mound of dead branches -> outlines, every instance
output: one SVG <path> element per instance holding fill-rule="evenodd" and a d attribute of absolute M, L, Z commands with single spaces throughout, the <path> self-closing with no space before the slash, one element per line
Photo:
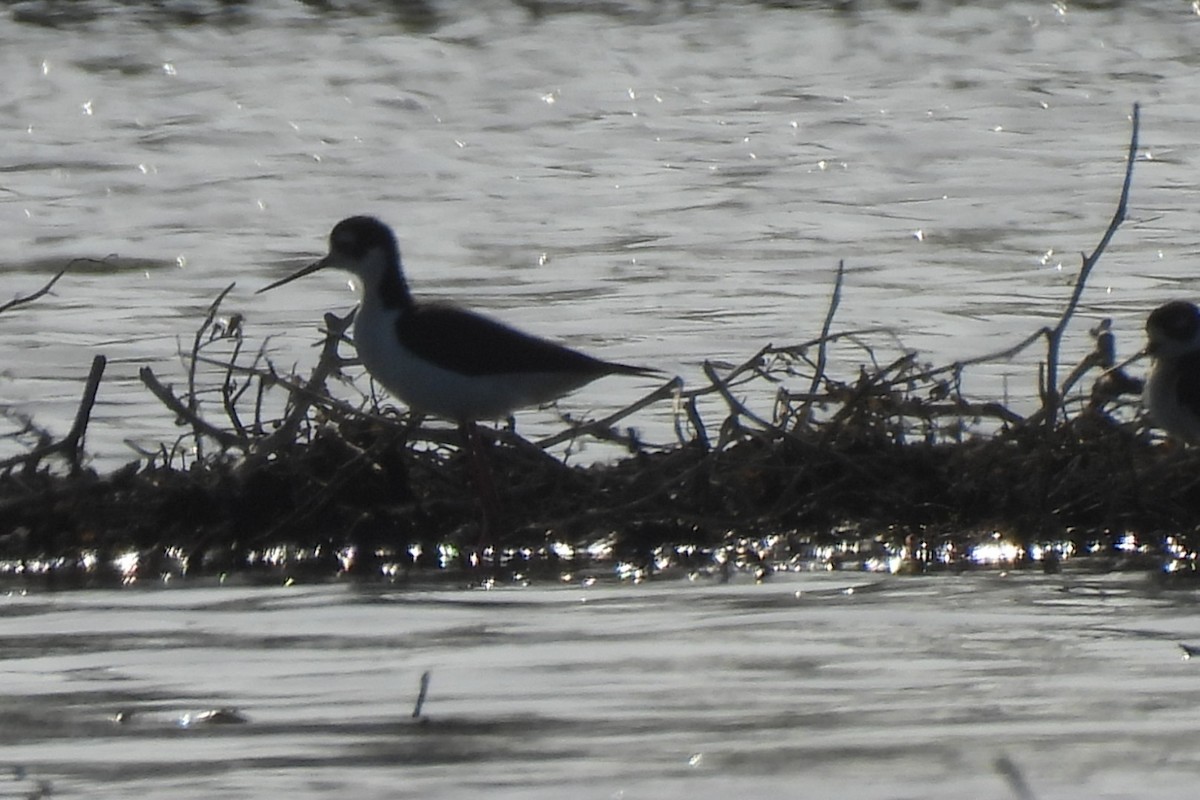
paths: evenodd
<path fill-rule="evenodd" d="M 1002 535 L 1024 553 L 1049 542 L 1063 552 L 1128 553 L 1131 536 L 1157 560 L 1189 554 L 1200 511 L 1200 475 L 1200 451 L 1161 444 L 1148 431 L 1133 400 L 1141 386 L 1114 363 L 1114 342 L 1107 321 L 1093 329 L 1090 355 L 1064 373 L 1059 351 L 1092 270 L 1125 214 L 1137 144 L 1137 107 L 1118 209 L 1095 250 L 1084 257 L 1072 296 L 1057 323 L 1000 352 L 935 368 L 906 350 L 885 358 L 866 342 L 874 331 L 835 331 L 844 273 L 839 264 L 823 329 L 811 340 L 784 347 L 767 346 L 731 370 L 704 364 L 705 383 L 688 389 L 676 378 L 609 418 L 570 424 L 559 434 L 535 443 L 506 428 L 485 431 L 486 450 L 502 495 L 501 526 L 486 536 L 480 531 L 478 495 L 458 431 L 386 408 L 366 393 L 355 403 L 334 399 L 328 388 L 349 362 L 339 352 L 351 319 L 328 315 L 321 358 L 305 379 L 279 372 L 261 349 L 247 354 L 242 319 L 219 319 L 220 295 L 192 339 L 186 382 L 178 391 L 145 367 L 141 380 L 187 431 L 175 444 L 103 477 L 80 468 L 80 448 L 104 362 L 98 358 L 71 434 L 0 464 L 0 561 L 62 575 L 107 577 L 132 558 L 140 574 L 222 574 L 234 571 L 395 574 L 423 567 L 446 568 L 490 560 L 521 572 L 541 565 L 559 569 L 619 561 L 645 568 L 718 561 L 778 565 L 820 560 L 833 565 L 887 553 L 921 561 L 924 567 L 965 562 L 972 543 Z M 959 390 L 964 371 L 1045 345 L 1039 376 L 1040 408 L 1026 417 L 998 402 L 975 402 Z M 676 442 L 651 446 L 623 425 L 633 412 L 667 403 L 675 418 Z M 572 467 L 548 453 L 551 448 L 586 437 L 623 446 L 624 458 Z M 829 345 L 848 342 L 861 346 L 865 364 L 846 378 L 830 367 Z M 756 411 L 740 398 L 766 388 L 775 399 L 770 412 Z M 219 376 L 205 385 L 206 368 Z"/>

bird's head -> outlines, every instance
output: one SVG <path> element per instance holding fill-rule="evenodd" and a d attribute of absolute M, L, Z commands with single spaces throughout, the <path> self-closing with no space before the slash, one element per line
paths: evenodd
<path fill-rule="evenodd" d="M 326 256 L 291 275 L 260 289 L 258 293 L 277 287 L 324 268 L 331 267 L 351 272 L 364 285 L 377 286 L 392 275 L 399 277 L 400 271 L 399 249 L 394 235 L 389 227 L 374 217 L 366 216 L 354 216 L 342 220 L 336 224 L 329 236 L 329 250 Z"/>
<path fill-rule="evenodd" d="M 1200 309 L 1191 302 L 1177 300 L 1165 304 L 1155 309 L 1149 316 L 1146 323 L 1146 329 L 1148 337 L 1148 352 L 1157 358 L 1175 358 L 1200 348 Z"/>

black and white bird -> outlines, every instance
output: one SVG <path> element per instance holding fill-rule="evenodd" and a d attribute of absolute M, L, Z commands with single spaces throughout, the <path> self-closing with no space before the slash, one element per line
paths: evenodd
<path fill-rule="evenodd" d="M 478 314 L 449 305 L 417 302 L 412 296 L 403 273 L 398 243 L 390 228 L 373 217 L 357 216 L 342 220 L 331 230 L 328 255 L 291 275 L 260 289 L 261 293 L 326 267 L 340 268 L 353 274 L 361 302 L 354 323 L 354 344 L 364 367 L 386 390 L 414 410 L 462 423 L 506 417 L 518 408 L 544 404 L 607 375 L 653 376 L 655 370 L 602 360 L 524 332 Z"/>
<path fill-rule="evenodd" d="M 1171 436 L 1187 442 L 1200 442 L 1200 311 L 1195 304 L 1185 301 L 1172 301 L 1157 308 L 1148 317 L 1146 327 L 1149 342 L 1147 349 L 1154 360 L 1143 390 L 1143 404 L 1148 411 L 1152 422 Z"/>
<path fill-rule="evenodd" d="M 601 377 L 617 375 L 652 377 L 661 374 L 656 370 L 598 359 L 467 310 L 444 304 L 416 302 L 411 294 L 403 272 L 398 244 L 391 228 L 371 216 L 356 216 L 341 220 L 331 231 L 327 256 L 258 291 L 263 292 L 329 266 L 352 274 L 361 300 L 354 323 L 354 342 L 359 358 L 373 378 L 391 394 L 419 413 L 434 415 L 458 423 L 473 463 L 484 510 L 485 536 L 494 512 L 495 491 L 480 452 L 476 421 L 508 417 L 515 409 L 547 403 Z"/>

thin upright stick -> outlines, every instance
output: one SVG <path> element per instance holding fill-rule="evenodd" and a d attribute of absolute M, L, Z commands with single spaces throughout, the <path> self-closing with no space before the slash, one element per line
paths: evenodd
<path fill-rule="evenodd" d="M 195 333 L 188 366 L 188 388 L 187 399 L 188 419 L 195 421 L 199 416 L 199 401 L 196 390 L 196 372 L 198 360 L 198 355 L 204 335 L 211 326 L 222 302 L 229 292 L 235 287 L 236 283 L 230 283 L 216 298 L 209 306 L 204 321 Z M 200 426 L 193 425 L 196 457 L 198 461 L 203 460 L 203 432 Z"/>
<path fill-rule="evenodd" d="M 94 358 L 81 402 L 71 429 L 61 444 L 70 463 L 72 474 L 78 474 L 80 467 L 83 441 L 106 365 L 108 359 L 102 354 L 98 354 Z"/>
<path fill-rule="evenodd" d="M 96 355 L 94 359 L 72 427 L 66 437 L 60 441 L 47 443 L 28 453 L 0 461 L 0 470 L 7 469 L 17 464 L 23 464 L 26 471 L 32 472 L 43 458 L 49 455 L 58 454 L 64 456 L 70 464 L 72 476 L 79 473 L 82 456 L 82 443 L 107 362 L 104 355 Z"/>
<path fill-rule="evenodd" d="M 1069 302 L 1056 326 L 1047 331 L 1048 345 L 1045 388 L 1043 398 L 1043 408 L 1045 412 L 1045 423 L 1049 429 L 1056 423 L 1061 401 L 1057 376 L 1061 341 L 1067 327 L 1076 310 L 1091 272 L 1119 226 L 1125 220 L 1134 164 L 1138 148 L 1138 139 L 1140 112 L 1139 104 L 1135 103 L 1132 112 L 1132 127 L 1124 181 L 1118 205 L 1108 227 L 1092 254 L 1081 254 L 1082 266 Z"/>
<path fill-rule="evenodd" d="M 427 698 L 429 686 L 431 678 L 431 672 L 427 670 L 422 673 L 419 684 L 419 693 L 411 716 L 414 718 L 420 718 L 424 704 Z"/>
<path fill-rule="evenodd" d="M 834 286 L 819 339 L 817 360 L 810 388 L 810 395 L 816 395 L 824 378 L 827 361 L 827 347 L 832 323 L 839 305 L 843 286 L 845 269 L 844 260 L 839 260 Z M 812 410 L 812 402 L 804 402 L 800 415 L 799 424 L 804 426 L 810 421 Z"/>

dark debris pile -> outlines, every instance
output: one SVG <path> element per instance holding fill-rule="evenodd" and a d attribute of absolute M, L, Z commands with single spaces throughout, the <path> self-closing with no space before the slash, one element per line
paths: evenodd
<path fill-rule="evenodd" d="M 478 494 L 458 431 L 384 409 L 366 395 L 356 405 L 332 399 L 326 387 L 346 363 L 338 352 L 350 320 L 326 315 L 327 333 L 319 363 L 306 378 L 280 374 L 262 351 L 246 353 L 242 319 L 218 319 L 221 293 L 194 336 L 182 389 L 165 385 L 146 367 L 141 380 L 188 432 L 174 445 L 109 475 L 98 475 L 81 466 L 81 444 L 105 362 L 98 356 L 74 428 L 62 441 L 45 435 L 28 452 L 0 463 L 0 565 L 8 574 L 90 581 L 129 577 L 131 560 L 139 576 L 249 573 L 403 575 L 424 568 L 448 571 L 485 562 L 519 575 L 541 567 L 565 572 L 622 562 L 639 570 L 736 564 L 762 570 L 803 565 L 843 566 L 891 556 L 923 569 L 969 567 L 973 544 L 1002 538 L 1014 548 L 1013 564 L 1048 553 L 1163 566 L 1191 565 L 1200 522 L 1200 450 L 1165 444 L 1151 436 L 1130 398 L 1141 390 L 1114 360 L 1113 338 L 1106 321 L 1091 331 L 1094 350 L 1071 370 L 1060 369 L 1059 350 L 1092 269 L 1124 216 L 1137 148 L 1137 108 L 1119 209 L 1094 252 L 1086 257 L 1062 318 L 1006 351 L 941 367 L 923 364 L 909 351 L 886 361 L 867 343 L 876 331 L 832 331 L 844 274 L 840 265 L 821 335 L 791 347 L 766 347 L 732 370 L 704 364 L 705 385 L 685 390 L 677 379 L 606 419 L 567 425 L 561 434 L 535 444 L 504 428 L 485 431 L 487 455 L 501 499 L 497 530 L 481 533 Z M 974 403 L 959 390 L 964 371 L 1042 345 L 1037 412 L 1024 416 L 1000 403 Z M 569 466 L 547 452 L 553 444 L 594 437 L 624 446 L 625 457 L 586 466 Z M 670 403 L 677 441 L 650 446 L 621 425 L 634 411 Z M 845 378 L 828 365 L 832 345 L 861 347 L 863 365 Z M 750 391 L 775 397 L 773 411 L 762 415 L 738 398 Z M 61 274 L 40 292 L 0 308 L 37 299 Z"/>
<path fill-rule="evenodd" d="M 187 436 L 206 441 L 203 458 L 182 465 L 165 456 L 105 475 L 57 469 L 51 457 L 10 464 L 0 478 L 0 561 L 52 562 L 69 571 L 84 563 L 113 563 L 121 553 L 136 552 L 143 572 L 232 573 L 272 561 L 279 569 L 324 574 L 466 567 L 471 556 L 490 544 L 515 571 L 534 563 L 567 568 L 600 559 L 652 566 L 666 553 L 710 554 L 751 541 L 760 558 L 779 564 L 824 555 L 831 565 L 864 542 L 890 552 L 968 552 L 972 541 L 999 533 L 1022 546 L 1070 541 L 1074 552 L 1113 553 L 1129 534 L 1165 553 L 1162 542 L 1192 540 L 1200 517 L 1200 451 L 1156 442 L 1121 394 L 1103 393 L 1061 404 L 1057 415 L 1021 417 L 1004 408 L 969 403 L 944 376 L 955 372 L 919 366 L 911 355 L 845 382 L 814 371 L 827 338 L 790 348 L 766 348 L 741 366 L 700 389 L 685 391 L 672 381 L 655 394 L 676 404 L 680 440 L 671 446 L 646 446 L 611 421 L 576 434 L 622 442 L 629 454 L 614 461 L 571 467 L 507 429 L 486 429 L 487 453 L 501 497 L 501 529 L 494 542 L 481 542 L 479 500 L 457 430 L 331 400 L 318 391 L 338 365 L 321 362 L 308 381 L 283 380 L 266 367 L 241 379 L 291 393 L 284 417 L 259 428 L 227 425 L 225 446 L 215 445 L 198 413 Z M 734 391 L 765 380 L 777 389 L 776 413 L 765 420 L 734 398 Z M 695 401 L 706 394 L 727 398 L 726 415 L 715 428 L 701 420 Z M 340 332 L 333 330 L 326 351 L 335 360 Z M 1122 372 L 1097 369 L 1106 384 Z M 796 381 L 817 389 L 792 394 Z"/>

